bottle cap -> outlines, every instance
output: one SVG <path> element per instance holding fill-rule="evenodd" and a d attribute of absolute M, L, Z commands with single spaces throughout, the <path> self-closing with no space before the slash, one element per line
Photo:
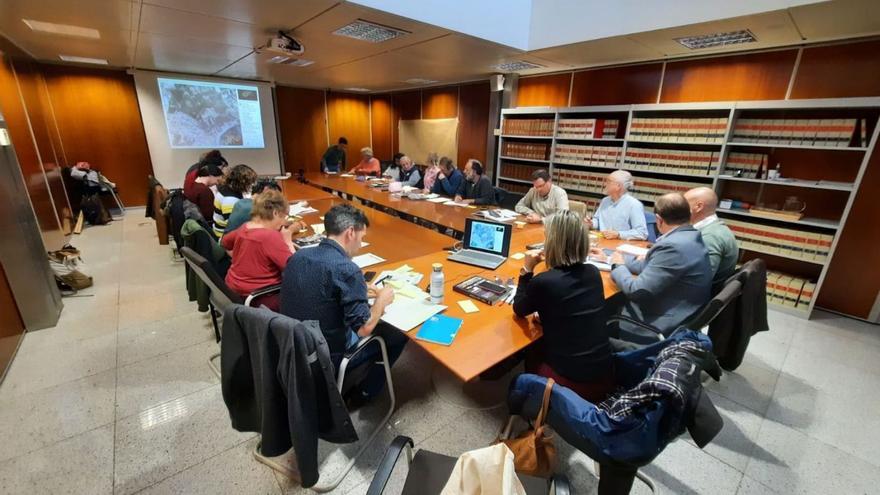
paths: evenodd
<path fill-rule="evenodd" d="M 438 271 L 442 270 L 442 264 L 440 263 L 434 263 L 433 262 L 432 267 L 434 271 Z"/>

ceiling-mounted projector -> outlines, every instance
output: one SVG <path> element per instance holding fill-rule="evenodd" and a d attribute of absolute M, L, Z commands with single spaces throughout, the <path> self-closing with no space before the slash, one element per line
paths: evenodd
<path fill-rule="evenodd" d="M 279 31 L 276 37 L 270 38 L 266 45 L 257 51 L 260 52 L 268 52 L 281 54 L 290 56 L 292 55 L 296 56 L 304 54 L 304 46 L 300 41 L 288 35 L 281 31 Z"/>

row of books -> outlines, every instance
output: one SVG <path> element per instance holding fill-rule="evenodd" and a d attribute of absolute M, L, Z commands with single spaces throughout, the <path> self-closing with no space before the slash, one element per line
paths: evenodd
<path fill-rule="evenodd" d="M 556 144 L 554 154 L 554 162 L 572 165 L 585 165 L 605 167 L 617 167 L 622 153 L 622 148 L 613 146 L 599 146 L 564 144 Z"/>
<path fill-rule="evenodd" d="M 532 181 L 532 173 L 537 170 L 541 169 L 541 167 L 518 163 L 502 162 L 501 165 L 501 176 L 505 178 Z"/>
<path fill-rule="evenodd" d="M 818 146 L 845 147 L 849 145 L 856 129 L 857 119 L 738 119 L 735 126 L 733 140 L 737 142 Z M 866 147 L 866 125 L 862 124 L 861 129 L 861 145 Z"/>
<path fill-rule="evenodd" d="M 619 119 L 559 119 L 557 126 L 557 138 L 582 139 L 612 139 L 616 138 L 620 123 Z"/>
<path fill-rule="evenodd" d="M 768 303 L 783 306 L 805 310 L 809 308 L 817 284 L 807 279 L 775 271 L 767 270 L 766 299 Z"/>
<path fill-rule="evenodd" d="M 830 250 L 834 235 L 804 231 L 791 228 L 776 227 L 772 226 L 729 219 L 723 220 L 734 234 L 738 241 L 741 248 L 768 254 L 774 254 L 805 261 L 826 262 Z"/>
<path fill-rule="evenodd" d="M 579 201 L 586 205 L 586 211 L 588 215 L 592 215 L 598 208 L 601 200 L 599 198 L 591 197 L 586 196 L 575 193 L 568 193 L 567 195 L 569 200 Z"/>
<path fill-rule="evenodd" d="M 572 169 L 561 169 L 556 169 L 554 179 L 560 186 L 586 192 L 603 194 L 605 181 L 607 177 L 606 173 Z M 636 178 L 631 193 L 640 200 L 653 201 L 659 196 L 672 192 L 683 193 L 690 189 L 704 184 L 691 182 L 648 178 Z"/>
<path fill-rule="evenodd" d="M 505 141 L 502 145 L 502 156 L 518 158 L 541 160 L 548 160 L 550 147 L 549 143 L 526 143 Z"/>
<path fill-rule="evenodd" d="M 734 176 L 753 179 L 761 177 L 762 172 L 767 170 L 768 162 L 768 155 L 763 153 L 753 153 L 731 152 L 728 155 L 724 173 Z"/>
<path fill-rule="evenodd" d="M 516 193 L 523 194 L 527 193 L 531 186 L 529 185 L 511 182 L 504 182 L 504 178 L 502 175 L 501 179 L 502 181 L 501 186 L 505 191 Z"/>
<path fill-rule="evenodd" d="M 675 192 L 682 194 L 691 189 L 697 187 L 705 186 L 705 183 L 683 181 L 679 180 L 673 180 L 636 177 L 631 192 L 634 196 L 643 201 L 648 201 L 652 202 L 664 194 Z"/>
<path fill-rule="evenodd" d="M 695 143 L 716 144 L 723 142 L 727 126 L 727 117 L 715 118 L 633 118 L 628 137 L 633 140 L 660 142 Z"/>
<path fill-rule="evenodd" d="M 506 135 L 525 136 L 541 136 L 552 137 L 554 128 L 554 119 L 504 119 L 502 126 L 502 134 Z"/>
<path fill-rule="evenodd" d="M 624 160 L 624 167 L 629 170 L 641 170 L 655 172 L 662 172 L 701 176 L 709 175 L 713 169 L 717 166 L 720 156 L 719 152 L 696 150 L 677 150 L 638 148 L 627 148 Z"/>

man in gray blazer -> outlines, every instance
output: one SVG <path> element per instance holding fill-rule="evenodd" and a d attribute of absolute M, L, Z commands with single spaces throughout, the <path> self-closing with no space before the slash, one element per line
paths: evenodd
<path fill-rule="evenodd" d="M 615 253 L 611 261 L 613 266 L 611 276 L 626 298 L 621 314 L 656 327 L 668 336 L 684 321 L 695 313 L 710 299 L 711 283 L 713 275 L 708 255 L 699 231 L 689 224 L 690 214 L 688 202 L 680 193 L 669 193 L 656 200 L 654 211 L 657 219 L 657 228 L 662 233 L 643 260 Z M 646 331 L 621 322 L 622 339 L 646 343 L 653 341 L 657 337 L 639 338 L 646 335 Z"/>

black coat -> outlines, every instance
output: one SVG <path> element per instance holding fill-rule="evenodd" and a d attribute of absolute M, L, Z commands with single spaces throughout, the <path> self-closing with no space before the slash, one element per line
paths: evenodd
<path fill-rule="evenodd" d="M 724 370 L 732 371 L 741 364 L 751 337 L 758 332 L 769 330 L 767 315 L 766 290 L 766 265 L 762 259 L 754 259 L 744 264 L 740 270 L 730 277 L 731 279 L 738 278 L 742 284 L 742 294 L 729 304 L 710 324 L 708 334 L 713 343 L 713 351 Z"/>
<path fill-rule="evenodd" d="M 329 349 L 316 322 L 301 322 L 265 309 L 235 305 L 225 312 L 223 320 L 223 338 L 221 344 L 221 377 L 223 397 L 229 411 L 233 428 L 239 431 L 257 432 L 262 435 L 261 454 L 276 457 L 293 447 L 303 487 L 312 487 L 318 480 L 318 438 L 337 443 L 354 443 L 358 438 L 335 381 L 335 369 L 330 359 Z"/>

